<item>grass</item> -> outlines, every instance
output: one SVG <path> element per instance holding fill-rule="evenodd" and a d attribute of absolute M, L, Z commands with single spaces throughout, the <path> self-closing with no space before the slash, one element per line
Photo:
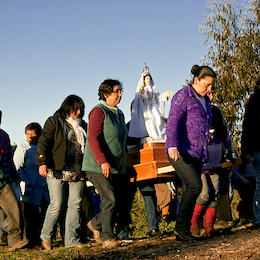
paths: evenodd
<path fill-rule="evenodd" d="M 83 259 L 85 254 L 87 256 L 89 250 L 95 249 L 101 246 L 91 242 L 84 248 L 86 250 L 72 250 L 68 249 L 63 246 L 62 241 L 58 240 L 53 243 L 54 248 L 51 253 L 47 253 L 42 250 L 36 250 L 24 249 L 13 252 L 9 252 L 8 249 L 7 242 L 4 246 L 0 247 L 0 259 L 3 260 L 9 259 L 18 260 L 39 260 L 44 259 L 48 260 L 61 259 Z M 137 190 L 133 203 L 132 208 L 131 214 L 132 222 L 129 227 L 130 229 L 130 237 L 138 237 L 147 238 L 147 224 L 146 215 L 143 198 L 139 190 Z M 167 235 L 171 235 L 173 233 L 175 226 L 175 222 L 166 223 L 166 221 L 159 220 L 159 229 Z M 240 198 L 238 193 L 235 189 L 233 197 L 231 204 L 231 208 L 233 220 L 238 220 L 238 213 L 236 209 Z M 181 188 L 178 191 L 178 197 L 181 198 Z"/>
<path fill-rule="evenodd" d="M 44 259 L 44 260 L 65 259 L 77 259 L 79 255 L 79 250 L 71 250 L 64 247 L 61 243 L 61 241 L 58 241 L 54 243 L 53 247 L 54 249 L 49 253 L 42 250 L 40 250 L 24 249 L 12 252 L 9 252 L 8 249 L 7 243 L 3 246 L 0 249 L 0 259 L 3 260 L 7 259 L 20 260 L 37 260 Z M 89 246 L 84 247 L 84 255 L 86 255 L 88 250 L 92 247 L 90 243 Z"/>

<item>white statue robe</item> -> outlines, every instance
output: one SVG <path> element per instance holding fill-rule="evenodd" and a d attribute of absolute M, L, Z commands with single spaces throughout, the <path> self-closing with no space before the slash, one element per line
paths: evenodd
<path fill-rule="evenodd" d="M 165 128 L 163 124 L 161 112 L 159 106 L 159 99 L 160 95 L 155 86 L 151 78 L 151 86 L 144 86 L 145 95 L 140 92 L 140 87 L 143 86 L 143 73 L 139 81 L 136 92 L 131 116 L 131 121 L 129 131 L 129 136 L 134 137 L 140 137 L 140 138 L 149 136 L 151 138 L 147 138 L 149 142 L 160 142 L 165 141 Z"/>

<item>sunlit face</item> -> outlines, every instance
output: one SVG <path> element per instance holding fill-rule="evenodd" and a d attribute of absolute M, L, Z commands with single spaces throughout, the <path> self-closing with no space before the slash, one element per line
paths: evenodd
<path fill-rule="evenodd" d="M 35 131 L 36 130 L 26 130 L 26 137 L 27 141 L 31 144 L 33 144 L 37 143 L 38 139 L 37 135 Z"/>
<path fill-rule="evenodd" d="M 212 88 L 215 82 L 215 78 L 208 76 L 200 80 L 196 76 L 194 79 L 194 83 L 192 85 L 193 87 L 200 96 L 204 96 L 212 91 Z"/>
<path fill-rule="evenodd" d="M 71 112 L 70 116 L 75 119 L 81 118 L 80 117 L 81 111 L 78 107 L 78 110 L 74 111 Z"/>
<path fill-rule="evenodd" d="M 109 95 L 105 95 L 106 101 L 106 103 L 110 106 L 114 107 L 118 104 L 120 103 L 122 96 L 122 87 L 118 85 L 117 85 L 113 87 L 113 93 L 112 91 Z"/>
<path fill-rule="evenodd" d="M 146 76 L 144 80 L 145 85 L 150 85 L 151 79 L 151 77 L 150 76 Z"/>

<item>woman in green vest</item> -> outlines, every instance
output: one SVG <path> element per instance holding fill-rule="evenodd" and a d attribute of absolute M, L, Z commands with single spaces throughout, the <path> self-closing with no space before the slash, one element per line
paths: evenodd
<path fill-rule="evenodd" d="M 89 229 L 93 232 L 95 240 L 99 243 L 103 245 L 103 248 L 115 248 L 118 244 L 113 237 L 113 225 L 115 212 L 117 212 L 118 218 L 117 223 L 119 227 L 126 225 L 122 221 L 127 221 L 124 215 L 124 198 L 125 164 L 126 142 L 128 132 L 126 127 L 123 113 L 117 106 L 121 100 L 123 91 L 121 83 L 117 80 L 107 79 L 99 86 L 99 97 L 100 103 L 93 108 L 89 115 L 88 133 L 83 162 L 82 170 L 86 172 L 87 177 L 98 191 L 101 199 L 101 212 L 96 215 L 88 224 Z"/>

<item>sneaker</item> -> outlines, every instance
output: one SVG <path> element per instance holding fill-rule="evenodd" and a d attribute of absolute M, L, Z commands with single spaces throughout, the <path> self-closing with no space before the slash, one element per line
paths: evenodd
<path fill-rule="evenodd" d="M 9 251 L 13 251 L 24 248 L 29 242 L 28 239 L 24 239 L 26 240 L 21 240 L 17 242 L 13 245 L 10 247 L 9 246 Z"/>
<path fill-rule="evenodd" d="M 87 224 L 88 228 L 93 232 L 94 238 L 97 243 L 101 244 L 103 243 L 100 233 L 100 231 L 96 230 L 92 225 L 90 220 Z"/>
<path fill-rule="evenodd" d="M 105 241 L 104 240 L 102 247 L 105 249 L 111 249 L 115 248 L 120 244 L 114 239 L 109 239 Z"/>

